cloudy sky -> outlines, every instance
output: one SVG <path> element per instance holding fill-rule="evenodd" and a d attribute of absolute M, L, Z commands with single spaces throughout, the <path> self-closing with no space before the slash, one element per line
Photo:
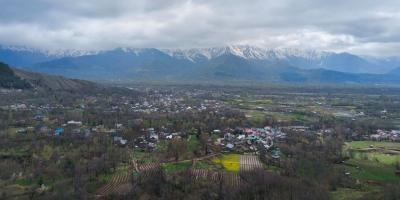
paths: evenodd
<path fill-rule="evenodd" d="M 0 0 L 1 9 L 0 16 L 0 44 L 7 45 L 21 45 L 35 48 L 48 49 L 84 49 L 88 50 L 107 49 L 118 47 L 147 47 L 170 48 L 210 47 L 232 44 L 245 44 L 271 48 L 282 47 L 308 48 L 321 50 L 338 51 L 346 51 L 359 54 L 385 56 L 400 55 L 400 0 L 394 0 L 242 0 L 107 0 Z"/>

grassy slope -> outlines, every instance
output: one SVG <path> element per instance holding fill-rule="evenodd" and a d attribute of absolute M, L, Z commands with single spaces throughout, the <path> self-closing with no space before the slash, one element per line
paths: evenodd
<path fill-rule="evenodd" d="M 396 163 L 400 163 L 400 143 L 389 142 L 369 141 L 354 141 L 346 144 L 345 150 L 354 150 L 354 159 L 365 160 L 366 158 L 371 161 L 375 161 L 387 165 L 395 165 Z"/>
<path fill-rule="evenodd" d="M 395 169 L 393 166 L 387 165 L 373 161 L 367 160 L 355 159 L 351 159 L 347 161 L 346 160 L 346 164 L 355 165 L 355 166 L 345 166 L 345 168 L 346 172 L 350 172 L 351 173 L 351 177 L 364 181 L 368 181 L 389 182 L 393 182 L 400 181 L 400 177 L 395 175 L 394 173 Z M 356 166 L 360 167 L 359 168 L 355 167 Z"/>
<path fill-rule="evenodd" d="M 174 172 L 181 171 L 188 169 L 192 166 L 192 162 L 188 161 L 188 162 L 171 163 L 167 163 L 163 165 L 164 170 L 168 173 Z"/>
<path fill-rule="evenodd" d="M 389 148 L 400 149 L 400 143 L 389 142 L 373 141 L 354 141 L 346 144 L 351 148 L 357 149 L 368 148 L 372 145 L 376 148 Z"/>
<path fill-rule="evenodd" d="M 381 184 L 392 183 L 396 183 L 400 182 L 400 177 L 394 174 L 395 169 L 394 162 L 400 155 L 388 155 L 381 152 L 374 152 L 362 151 L 365 149 L 369 149 L 372 144 L 374 148 L 393 149 L 400 149 L 400 143 L 369 141 L 355 141 L 346 144 L 345 150 L 353 149 L 354 150 L 359 150 L 354 158 L 345 161 L 345 165 L 339 165 L 345 172 L 349 172 L 351 178 L 357 179 L 365 183 L 360 189 L 340 188 L 336 191 L 331 192 L 331 196 L 333 200 L 358 199 L 364 199 L 364 197 L 378 194 L 381 189 Z M 363 153 L 367 156 L 362 156 Z M 374 184 L 367 184 L 371 182 Z"/>

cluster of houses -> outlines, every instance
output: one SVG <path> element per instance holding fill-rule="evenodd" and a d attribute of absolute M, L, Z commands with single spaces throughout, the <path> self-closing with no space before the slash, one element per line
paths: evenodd
<path fill-rule="evenodd" d="M 84 125 L 82 121 L 76 120 L 69 120 L 61 124 L 59 119 L 55 119 L 51 120 L 44 114 L 37 114 L 33 116 L 32 120 L 25 120 L 19 128 L 17 128 L 16 132 L 21 134 L 26 133 L 30 133 L 30 132 L 34 133 L 52 135 L 57 136 L 61 136 L 67 133 L 78 134 L 81 136 L 87 137 L 94 133 L 99 133 L 114 134 L 120 131 L 124 128 L 122 124 L 115 124 L 115 128 L 107 128 L 103 125 L 91 126 Z"/>
<path fill-rule="evenodd" d="M 219 130 L 214 130 L 214 133 L 218 134 L 222 133 L 223 137 L 217 139 L 214 145 L 219 145 L 225 147 L 229 151 L 250 152 L 248 151 L 254 152 L 258 152 L 263 149 L 264 150 L 271 150 L 274 146 L 274 141 L 286 138 L 286 133 L 282 132 L 280 128 L 273 128 L 268 126 L 263 128 L 243 128 L 229 129 L 225 129 L 223 132 Z"/>
<path fill-rule="evenodd" d="M 279 128 L 265 127 L 263 128 L 240 128 L 232 129 L 228 128 L 223 130 L 215 130 L 211 133 L 217 136 L 217 138 L 211 145 L 220 146 L 227 151 L 246 152 L 255 152 L 257 153 L 261 150 L 270 150 L 272 153 L 272 157 L 279 158 L 280 154 L 279 149 L 273 146 L 275 140 L 285 139 L 286 135 Z M 170 133 L 162 131 L 157 132 L 154 128 L 143 129 L 144 134 L 133 141 L 134 148 L 145 151 L 151 151 L 155 149 L 158 143 L 162 140 L 170 140 L 174 138 L 185 138 L 188 136 L 186 133 L 180 132 Z M 122 138 L 118 137 L 114 137 L 114 139 L 121 140 Z"/>
<path fill-rule="evenodd" d="M 376 131 L 376 134 L 373 134 L 369 136 L 369 139 L 374 140 L 380 141 L 384 140 L 391 141 L 395 141 L 400 142 L 400 130 L 393 130 L 389 131 L 381 130 L 380 129 Z"/>
<path fill-rule="evenodd" d="M 10 89 L 0 88 L 0 94 L 5 94 L 16 93 L 20 93 L 24 91 L 21 89 Z"/>
<path fill-rule="evenodd" d="M 21 133 L 34 132 L 51 134 L 56 136 L 60 136 L 66 133 L 80 134 L 87 137 L 94 133 L 104 133 L 110 135 L 115 145 L 128 146 L 148 151 L 155 149 L 157 144 L 160 140 L 170 140 L 177 137 L 182 137 L 186 138 L 187 134 L 183 132 L 171 132 L 161 129 L 157 131 L 153 128 L 144 129 L 142 136 L 130 141 L 122 137 L 120 133 L 124 130 L 123 124 L 116 124 L 114 128 L 107 128 L 101 125 L 97 126 L 86 126 L 81 121 L 77 120 L 55 119 L 51 120 L 46 115 L 40 113 L 50 113 L 55 109 L 83 111 L 92 108 L 99 108 L 106 112 L 116 112 L 122 109 L 142 113 L 173 113 L 190 111 L 199 112 L 209 109 L 214 110 L 223 110 L 230 105 L 218 100 L 208 100 L 208 94 L 200 90 L 189 91 L 161 92 L 155 90 L 153 91 L 146 91 L 148 94 L 142 97 L 124 96 L 118 99 L 114 99 L 112 105 L 108 104 L 101 104 L 101 97 L 86 97 L 78 104 L 74 103 L 68 107 L 58 103 L 49 104 L 45 103 L 41 105 L 37 106 L 27 103 L 16 103 L 6 106 L 1 106 L 0 109 L 15 111 L 24 111 L 29 110 L 38 113 L 32 118 L 37 122 L 27 123 L 21 123 L 23 128 L 17 129 L 17 133 Z M 241 128 L 218 130 L 214 130 L 213 133 L 217 138 L 212 145 L 217 145 L 228 151 L 249 152 L 259 152 L 262 150 L 268 150 L 272 152 L 275 157 L 279 157 L 279 153 L 274 146 L 274 141 L 280 140 L 285 138 L 287 133 L 292 132 L 316 134 L 330 134 L 331 130 L 310 130 L 310 128 L 305 126 L 287 126 L 279 128 L 266 127 L 262 128 Z M 396 130 L 389 131 L 377 130 L 377 133 L 369 136 L 364 139 L 381 140 L 400 141 L 400 131 Z M 256 109 L 261 110 L 270 110 L 280 112 L 292 112 L 294 107 L 290 104 L 283 104 L 281 105 L 274 105 L 268 108 L 257 106 Z M 335 116 L 350 117 L 365 116 L 363 112 L 358 113 L 336 112 Z M 212 99 L 221 96 L 228 98 L 240 98 L 240 95 L 232 95 L 221 92 L 211 94 Z M 132 120 L 133 124 L 138 124 L 142 123 L 141 118 Z M 383 110 L 380 115 L 387 116 L 387 110 Z M 319 106 L 326 105 L 315 100 Z M 302 99 L 296 99 L 296 101 L 305 101 Z M 94 105 L 97 101 L 99 104 Z M 74 117 L 67 117 L 70 119 Z"/>
<path fill-rule="evenodd" d="M 133 144 L 133 141 L 128 141 L 121 137 L 121 133 L 124 128 L 122 124 L 116 124 L 116 128 L 106 128 L 103 126 L 91 126 L 85 125 L 79 120 L 70 120 L 74 114 L 79 119 L 79 115 L 88 109 L 103 109 L 103 112 L 116 112 L 122 110 L 130 110 L 134 112 L 140 112 L 151 113 L 155 112 L 162 113 L 174 113 L 191 111 L 195 112 L 210 109 L 216 109 L 220 107 L 220 103 L 215 100 L 187 101 L 187 98 L 195 97 L 199 95 L 205 95 L 201 92 L 193 91 L 185 93 L 179 90 L 172 93 L 164 92 L 154 91 L 147 91 L 147 95 L 138 97 L 132 96 L 123 96 L 113 100 L 113 104 L 104 104 L 102 97 L 97 97 L 87 96 L 77 102 L 67 105 L 63 105 L 58 102 L 56 102 L 16 103 L 0 107 L 0 109 L 16 112 L 34 111 L 32 115 L 27 118 L 25 117 L 20 123 L 16 123 L 19 119 L 16 118 L 11 126 L 18 127 L 16 132 L 21 134 L 32 132 L 57 136 L 61 136 L 67 133 L 77 134 L 87 137 L 94 133 L 104 133 L 112 135 L 114 143 L 121 145 L 128 145 Z M 163 132 L 155 134 L 154 129 L 148 129 L 149 137 L 142 138 L 142 141 L 137 143 L 137 146 L 144 146 L 147 150 L 155 147 L 155 142 L 160 139 L 171 139 L 175 137 L 179 137 L 184 133 L 167 133 Z M 58 112 L 70 111 L 71 115 L 67 117 L 63 116 L 55 118 L 48 115 L 50 113 L 60 113 Z M 135 119 L 128 122 L 128 126 L 131 124 L 141 124 L 140 119 Z"/>
<path fill-rule="evenodd" d="M 142 130 L 143 134 L 139 137 L 134 140 L 133 143 L 134 148 L 141 150 L 147 151 L 151 151 L 155 149 L 157 144 L 160 140 L 171 140 L 175 138 L 179 138 L 186 137 L 186 133 L 180 132 L 176 132 L 172 133 L 164 131 L 160 131 L 158 132 L 153 128 L 147 128 L 149 129 L 144 129 Z"/>
<path fill-rule="evenodd" d="M 203 102 L 199 102 L 198 105 L 190 105 L 185 103 L 183 98 L 179 97 L 172 97 L 168 95 L 166 96 L 162 96 L 155 99 L 150 100 L 146 99 L 140 102 L 136 102 L 135 104 L 129 104 L 131 110 L 135 112 L 148 113 L 156 112 L 163 113 L 176 113 L 188 111 L 202 111 L 210 108 L 212 109 L 216 109 L 220 107 L 219 103 L 215 101 L 204 100 Z"/>
<path fill-rule="evenodd" d="M 120 110 L 128 110 L 133 112 L 142 113 L 176 113 L 190 111 L 202 111 L 208 109 L 216 109 L 221 107 L 221 103 L 215 100 L 199 99 L 197 97 L 205 94 L 201 91 L 193 91 L 189 92 L 175 91 L 163 92 L 156 90 L 151 90 L 147 88 L 143 91 L 146 91 L 146 95 L 137 97 L 138 96 L 122 96 L 117 99 L 113 99 L 113 106 L 104 108 L 106 112 L 117 112 Z M 88 98 L 84 99 L 89 102 L 98 102 L 98 99 L 94 98 Z M 197 99 L 194 101 L 187 101 L 187 99 Z M 80 108 L 85 109 L 84 105 Z"/>
<path fill-rule="evenodd" d="M 37 105 L 22 103 L 17 103 L 13 104 L 0 106 L 0 109 L 4 110 L 15 111 L 28 111 L 26 110 L 33 111 L 39 111 L 37 112 L 46 111 L 50 111 L 53 109 L 60 108 L 64 108 L 64 106 L 60 104 L 50 105 L 49 104 L 45 105 L 35 106 Z"/>

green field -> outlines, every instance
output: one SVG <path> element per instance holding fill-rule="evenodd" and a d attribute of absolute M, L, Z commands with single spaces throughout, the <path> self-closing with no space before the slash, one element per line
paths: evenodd
<path fill-rule="evenodd" d="M 393 142 L 375 141 L 353 141 L 345 144 L 350 148 L 357 149 L 370 148 L 371 144 L 374 148 L 381 148 L 392 149 L 396 149 L 400 150 L 400 143 Z"/>
<path fill-rule="evenodd" d="M 189 150 L 193 152 L 194 151 L 199 149 L 200 144 L 199 140 L 196 135 L 190 135 L 188 139 L 188 146 Z"/>
<path fill-rule="evenodd" d="M 163 169 L 168 173 L 174 172 L 181 171 L 189 169 L 192 165 L 192 162 L 188 161 L 187 162 L 171 163 L 167 163 L 163 164 Z"/>
<path fill-rule="evenodd" d="M 255 125 L 257 124 L 261 124 L 265 119 L 266 115 L 264 112 L 256 110 L 245 110 L 246 115 L 246 119 L 247 117 L 251 123 Z"/>
<path fill-rule="evenodd" d="M 136 158 L 138 162 L 143 164 L 146 163 L 152 163 L 157 162 L 157 161 L 156 157 L 152 154 L 148 152 L 144 152 L 135 150 L 134 152 L 133 150 L 133 154 L 135 158 Z"/>
<path fill-rule="evenodd" d="M 217 170 L 221 169 L 220 165 L 216 165 L 215 163 L 210 160 L 200 160 L 196 161 L 196 162 L 194 166 L 194 168 L 199 169 L 206 169 L 214 171 Z"/>
<path fill-rule="evenodd" d="M 361 189 L 342 188 L 338 188 L 337 190 L 330 192 L 331 199 L 334 200 L 362 200 L 366 198 L 364 197 L 371 197 L 368 199 L 373 199 L 378 196 L 377 195 L 377 193 L 379 197 L 379 192 L 381 188 L 378 186 L 368 186 Z"/>
<path fill-rule="evenodd" d="M 396 183 L 400 182 L 400 176 L 396 176 L 395 172 L 396 168 L 395 165 L 400 159 L 400 154 L 396 154 L 396 151 L 400 150 L 400 143 L 373 141 L 353 141 L 345 144 L 344 150 L 346 154 L 350 156 L 350 159 L 346 160 L 343 164 L 338 165 L 339 168 L 351 178 L 364 183 L 361 188 L 357 189 L 351 188 L 340 188 L 337 190 L 330 193 L 333 200 L 358 199 L 364 199 L 364 197 L 378 194 L 384 184 L 391 183 Z"/>
<path fill-rule="evenodd" d="M 390 165 L 387 165 L 373 161 L 367 160 L 354 159 L 350 159 L 345 162 L 344 168 L 345 172 L 349 172 L 351 177 L 362 181 L 366 181 L 383 182 L 381 183 L 388 182 L 393 182 L 400 181 L 400 177 L 395 175 L 395 167 Z"/>
<path fill-rule="evenodd" d="M 340 188 L 333 192 L 331 192 L 331 196 L 333 200 L 348 200 L 353 199 L 351 200 L 361 199 L 365 194 L 365 192 L 357 190 L 346 188 Z"/>
<path fill-rule="evenodd" d="M 395 165 L 400 163 L 400 143 L 389 142 L 369 141 L 355 141 L 348 143 L 346 143 L 345 150 L 349 155 L 352 158 L 360 160 L 368 160 L 373 161 L 387 165 Z"/>
<path fill-rule="evenodd" d="M 351 177 L 361 180 L 367 180 L 383 182 L 391 182 L 400 181 L 400 177 L 395 175 L 395 166 L 400 160 L 400 155 L 398 152 L 400 149 L 400 143 L 389 142 L 369 141 L 355 141 L 347 143 L 346 142 L 345 151 L 351 158 L 345 162 L 345 171 L 351 173 Z"/>

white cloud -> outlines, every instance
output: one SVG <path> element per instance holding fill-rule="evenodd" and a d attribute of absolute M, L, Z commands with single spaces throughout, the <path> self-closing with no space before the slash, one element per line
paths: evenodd
<path fill-rule="evenodd" d="M 7 45 L 24 45 L 46 49 L 107 49 L 117 47 L 154 47 L 173 48 L 218 46 L 230 44 L 247 44 L 268 47 L 287 47 L 310 48 L 322 50 L 345 51 L 374 55 L 393 55 L 397 54 L 396 48 L 400 42 L 400 30 L 399 17 L 400 2 L 393 0 L 384 0 L 380 2 L 372 0 L 336 1 L 314 0 L 255 0 L 251 1 L 233 0 L 223 0 L 219 1 L 207 0 L 156 0 L 152 1 L 142 0 L 117 0 L 113 1 L 105 0 L 0 0 L 2 7 L 0 14 L 0 43 Z"/>

